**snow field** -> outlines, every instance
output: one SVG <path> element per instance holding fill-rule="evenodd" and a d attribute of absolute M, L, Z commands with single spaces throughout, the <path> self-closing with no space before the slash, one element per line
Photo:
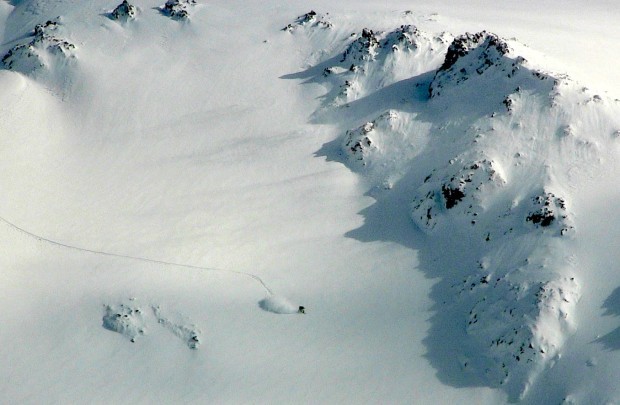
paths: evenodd
<path fill-rule="evenodd" d="M 612 297 L 620 281 L 615 273 L 615 218 L 608 205 L 617 198 L 614 188 L 618 105 L 599 89 L 614 91 L 600 53 L 579 44 L 596 40 L 613 50 L 613 32 L 600 1 L 586 11 L 562 3 L 550 28 L 522 2 L 490 7 L 482 0 L 469 7 L 423 2 L 408 14 L 411 3 L 393 1 L 388 8 L 369 2 L 293 4 L 213 1 L 189 6 L 188 20 L 167 18 L 163 1 L 139 1 L 136 20 L 114 21 L 107 17 L 118 2 L 38 1 L 1 3 L 4 52 L 35 40 L 34 28 L 61 15 L 57 38 L 75 45 L 74 57 L 34 44 L 43 66 L 0 71 L 0 164 L 2 168 L 0 214 L 34 234 L 86 249 L 258 275 L 276 295 L 266 298 L 262 285 L 244 275 L 168 266 L 63 249 L 0 224 L 0 237 L 9 254 L 0 256 L 1 308 L 0 344 L 2 399 L 18 403 L 67 402 L 370 403 L 498 403 L 508 401 L 597 403 L 616 400 L 617 357 Z M 510 39 L 517 55 L 526 55 L 517 86 L 492 69 L 479 76 L 503 86 L 490 86 L 472 76 L 452 87 L 462 77 L 456 69 L 438 97 L 428 101 L 428 90 L 453 36 L 484 29 L 524 40 L 531 46 L 564 60 L 558 65 L 598 89 L 594 91 L 545 69 L 546 81 L 532 75 L 549 61 Z M 411 220 L 421 199 L 439 225 L 420 233 Z M 280 31 L 307 11 L 318 11 L 300 26 Z M 294 312 L 304 304 L 309 316 L 274 316 L 271 312 Z M 570 29 L 578 11 L 584 34 Z"/>

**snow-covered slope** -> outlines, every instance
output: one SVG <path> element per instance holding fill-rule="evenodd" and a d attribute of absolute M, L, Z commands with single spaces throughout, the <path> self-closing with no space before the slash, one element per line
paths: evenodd
<path fill-rule="evenodd" d="M 562 75 L 549 73 L 529 62 L 519 52 L 527 53 L 526 49 L 487 32 L 457 36 L 446 50 L 426 48 L 415 64 L 402 59 L 397 69 L 404 70 L 412 64 L 413 79 L 399 85 L 409 89 L 410 98 L 402 100 L 402 94 L 381 93 L 382 103 L 400 106 L 385 111 L 379 106 L 376 118 L 344 133 L 333 154 L 355 170 L 367 174 L 380 204 L 384 193 L 401 193 L 412 200 L 411 217 L 418 228 L 427 233 L 432 257 L 428 271 L 444 279 L 434 287 L 437 313 L 430 340 L 441 344 L 429 346 L 439 358 L 451 345 L 455 362 L 437 365 L 441 372 L 452 373 L 458 361 L 465 372 L 471 372 L 479 382 L 492 387 L 504 386 L 511 399 L 523 398 L 538 374 L 559 356 L 565 341 L 575 330 L 574 311 L 581 294 L 579 273 L 565 239 L 576 237 L 571 201 L 571 189 L 580 188 L 568 171 L 598 167 L 599 149 L 612 147 L 620 127 L 620 103 L 588 91 Z M 380 48 L 370 29 L 364 29 L 365 44 L 351 43 L 344 54 L 382 67 L 362 68 L 361 78 L 348 78 L 346 87 L 359 89 L 356 95 L 349 94 L 347 115 L 363 120 L 377 103 L 364 100 L 383 90 L 374 76 L 390 77 L 372 47 Z M 445 57 L 441 65 L 433 62 L 436 51 Z M 400 179 L 406 179 L 408 186 L 400 187 Z"/>
<path fill-rule="evenodd" d="M 0 188 L 0 240 L 6 251 L 0 258 L 0 403 L 131 403 L 135 402 L 298 403 L 602 403 L 620 400 L 613 376 L 618 374 L 617 291 L 620 278 L 615 272 L 617 219 L 609 201 L 615 201 L 620 107 L 611 84 L 608 94 L 583 87 L 588 60 L 555 63 L 533 49 L 548 50 L 556 32 L 533 18 L 523 27 L 530 47 L 508 37 L 516 34 L 511 20 L 528 2 L 489 9 L 483 0 L 466 9 L 428 1 L 415 5 L 396 1 L 388 7 L 370 2 L 325 3 L 214 1 L 70 1 L 26 0 L 0 3 L 3 67 L 0 71 Z M 605 9 L 596 2 L 579 20 L 586 32 Z M 557 12 L 559 17 L 571 15 L 571 5 Z M 566 31 L 576 42 L 583 33 Z M 615 28 L 598 27 L 613 36 Z"/>

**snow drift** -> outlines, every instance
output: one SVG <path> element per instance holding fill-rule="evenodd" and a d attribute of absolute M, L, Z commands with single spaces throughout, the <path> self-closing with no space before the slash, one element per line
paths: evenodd
<path fill-rule="evenodd" d="M 266 311 L 278 314 L 292 314 L 297 313 L 299 308 L 290 302 L 287 298 L 280 296 L 275 295 L 271 295 L 263 299 L 259 303 L 260 308 Z"/>

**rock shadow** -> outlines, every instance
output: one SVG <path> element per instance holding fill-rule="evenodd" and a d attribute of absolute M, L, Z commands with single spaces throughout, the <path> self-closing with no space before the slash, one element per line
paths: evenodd
<path fill-rule="evenodd" d="M 605 311 L 602 315 L 609 316 L 620 316 L 620 287 L 617 287 L 604 302 L 602 307 Z M 606 349 L 611 351 L 620 350 L 620 326 L 609 333 L 597 339 L 596 342 L 601 343 Z"/>

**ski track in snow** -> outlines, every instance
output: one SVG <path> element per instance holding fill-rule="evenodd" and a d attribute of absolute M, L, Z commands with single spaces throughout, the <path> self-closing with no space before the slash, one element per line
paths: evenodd
<path fill-rule="evenodd" d="M 588 212 L 577 209 L 578 202 L 591 203 L 596 198 L 580 196 L 581 187 L 599 174 L 602 157 L 614 159 L 612 138 L 620 135 L 619 102 L 583 88 L 566 76 L 540 70 L 520 55 L 531 53 L 515 40 L 506 40 L 486 32 L 453 37 L 452 33 L 418 29 L 417 22 L 435 28 L 458 22 L 455 17 L 398 10 L 377 12 L 378 7 L 353 3 L 344 14 L 311 11 L 270 22 L 271 35 L 263 31 L 260 38 L 253 30 L 239 31 L 237 21 L 263 21 L 254 14 L 247 18 L 234 2 L 153 1 L 148 5 L 106 4 L 98 21 L 92 6 L 76 12 L 68 19 L 55 17 L 69 1 L 14 1 L 1 4 L 2 11 L 15 9 L 6 33 L 4 68 L 47 87 L 45 91 L 79 103 L 80 96 L 67 90 L 80 81 L 75 81 L 84 65 L 92 69 L 98 62 L 98 42 L 128 56 L 134 39 L 141 49 L 129 69 L 138 63 L 167 66 L 144 82 L 133 76 L 140 89 L 135 94 L 172 104 L 189 101 L 187 110 L 164 107 L 159 116 L 142 115 L 140 125 L 111 125 L 98 136 L 136 139 L 136 144 L 151 140 L 138 134 L 149 133 L 156 139 L 185 125 L 188 132 L 202 133 L 216 119 L 229 124 L 217 126 L 222 133 L 230 132 L 245 149 L 245 138 L 259 133 L 256 120 L 239 134 L 231 123 L 254 113 L 254 98 L 236 100 L 229 89 L 239 82 L 246 85 L 234 91 L 246 93 L 255 83 L 242 81 L 248 69 L 252 80 L 264 80 L 253 64 L 279 61 L 263 60 L 261 40 L 266 49 L 273 44 L 294 52 L 279 52 L 276 58 L 300 56 L 307 68 L 282 72 L 279 66 L 268 72 L 313 89 L 322 88 L 310 123 L 330 126 L 342 136 L 325 144 L 314 156 L 342 163 L 362 178 L 375 204 L 359 212 L 366 222 L 344 236 L 370 246 L 373 243 L 401 244 L 418 255 L 420 273 L 437 282 L 429 290 L 412 290 L 410 294 L 429 295 L 432 307 L 429 317 L 408 317 L 417 321 L 400 326 L 411 310 L 390 284 L 393 280 L 375 280 L 377 291 L 337 291 L 331 297 L 326 284 L 338 278 L 352 285 L 338 285 L 343 290 L 365 285 L 359 274 L 349 275 L 353 265 L 332 268 L 334 255 L 321 261 L 309 255 L 295 264 L 314 260 L 324 266 L 320 271 L 292 275 L 313 285 L 316 300 L 332 300 L 335 317 L 324 311 L 325 323 L 300 330 L 289 317 L 263 318 L 222 309 L 220 330 L 208 328 L 220 342 L 211 353 L 230 358 L 230 364 L 218 358 L 208 366 L 224 376 L 200 375 L 207 383 L 191 387 L 191 376 L 183 372 L 164 376 L 177 390 L 165 399 L 158 398 L 161 376 L 136 381 L 145 383 L 143 392 L 121 385 L 116 396 L 130 402 L 132 392 L 138 400 L 178 401 L 180 397 L 195 402 L 276 402 L 270 395 L 300 402 L 422 402 L 417 393 L 427 391 L 427 399 L 454 404 L 463 401 L 497 403 L 499 399 L 537 403 L 549 401 L 584 404 L 612 402 L 618 397 L 615 376 L 599 365 L 612 360 L 620 348 L 620 329 L 616 318 L 605 323 L 597 318 L 596 331 L 606 330 L 587 341 L 587 325 L 575 322 L 583 289 L 592 295 L 587 297 L 591 310 L 604 292 L 591 292 L 608 281 L 589 279 L 590 274 L 579 267 L 585 260 L 570 250 L 571 243 L 583 242 L 582 228 Z M 155 331 L 171 334 L 192 350 L 202 344 L 202 329 L 180 314 L 169 316 L 157 303 L 145 307 L 129 302 L 105 305 L 100 326 L 136 343 Z M 0 216 L 12 235 L 15 230 L 31 239 L 71 251 L 253 279 L 268 296 L 257 303 L 260 309 L 276 314 L 295 314 L 299 308 L 273 290 L 255 273 L 187 264 L 85 248 L 35 234 Z M 186 40 L 205 33 L 216 41 L 195 54 L 210 61 L 235 55 L 226 62 L 235 67 L 229 75 L 213 75 L 218 69 L 192 70 L 183 65 L 183 57 L 164 59 L 169 65 L 159 64 L 149 52 L 183 55 L 198 43 Z M 50 402 L 68 394 L 85 401 L 78 384 L 33 385 L 22 369 L 14 373 L 4 365 L 13 398 L 33 400 L 48 394 L 50 387 L 63 392 L 49 397 Z M 55 336 L 34 335 L 33 358 L 23 362 L 47 372 L 58 369 L 57 354 L 75 353 L 73 348 L 55 349 L 65 329 Z M 201 93 L 232 98 L 219 107 L 195 108 L 209 98 L 174 99 L 176 92 L 157 94 L 158 85 L 186 82 L 204 88 Z M 247 190 L 269 184 L 269 190 L 286 191 L 291 173 L 312 180 L 319 172 L 295 173 L 296 167 L 282 180 L 254 178 L 247 184 Z M 430 325 L 419 341 L 390 346 L 384 342 L 399 342 L 394 331 L 410 332 L 426 322 Z M 602 304 L 607 317 L 620 315 L 620 287 L 615 288 Z M 231 387 L 228 372 L 243 373 L 246 381 L 230 389 L 229 397 L 218 397 L 221 387 Z M 120 75 L 114 58 L 104 59 L 100 72 L 115 80 Z M 281 371 L 295 378 L 283 379 L 264 372 L 267 361 L 278 364 L 269 371 Z M 27 144 L 23 151 L 8 136 L 7 158 L 15 149 L 30 158 Z M 596 352 L 588 358 L 586 373 L 576 366 L 583 353 Z M 103 85 L 96 97 L 122 98 Z M 228 133 L 221 138 L 205 132 L 215 142 L 231 146 Z M 186 146 L 188 162 L 195 155 L 193 137 Z M 114 109 L 102 109 L 101 115 L 113 121 L 117 116 Z M 172 161 L 183 155 L 182 146 L 166 155 Z M 220 188 L 238 186 L 238 179 L 226 178 Z M 233 150 L 224 163 L 248 156 Z M 247 215 L 245 224 L 253 224 L 264 211 Z M 262 56 L 251 59 L 243 47 L 252 43 L 254 54 Z M 324 386 L 323 397 L 305 385 Z M 283 139 L 290 138 L 285 125 L 277 126 Z M 288 255 L 289 240 L 275 245 Z M 157 163 L 163 162 L 155 146 L 149 145 Z M 183 299 L 212 304 L 188 293 Z M 305 7 L 277 5 L 279 12 Z M 197 153 L 196 167 L 209 168 Z M 194 372 L 195 364 L 183 363 L 181 369 Z M 407 349 L 418 344 L 426 350 L 419 353 Z M 262 259 L 277 255 L 266 247 Z M 199 25 L 208 13 L 207 32 Z M 83 19 L 97 28 L 86 27 L 75 22 Z M 34 387 L 32 393 L 21 393 L 19 387 Z M 378 23 L 376 31 L 359 24 Z M 15 275 L 18 284 L 31 273 Z M 240 344 L 247 333 L 250 349 Z M 200 193 L 178 193 L 183 196 L 208 196 Z M 38 348 L 53 348 L 49 357 Z M 264 113 L 268 120 L 286 118 Z M 237 255 L 236 245 L 224 252 Z M 371 300 L 380 288 L 380 302 Z M 47 308 L 48 319 L 59 315 Z M 309 253 L 323 255 L 322 246 Z M 476 10 L 482 2 L 463 14 L 485 10 Z M 322 317 L 308 317 L 311 322 L 320 322 Z M 212 82 L 231 82 L 220 88 Z M 141 365 L 151 369 L 150 358 Z M 387 325 L 386 330 L 377 331 L 377 325 Z M 587 373 L 599 373 L 597 381 Z M 74 326 L 85 319 L 72 319 Z M 198 73 L 191 78 L 180 73 Z M 36 293 L 46 297 L 51 290 Z M 325 268 L 337 276 L 320 272 Z"/>
<path fill-rule="evenodd" d="M 97 250 L 90 249 L 67 244 L 60 242 L 38 235 L 20 227 L 4 218 L 0 216 L 0 221 L 12 228 L 38 241 L 45 242 L 52 245 L 76 251 L 84 252 L 99 255 L 119 258 L 169 266 L 194 269 L 213 272 L 219 272 L 239 275 L 244 277 L 248 277 L 255 281 L 266 291 L 268 295 L 273 295 L 273 292 L 261 278 L 254 274 L 232 270 L 192 265 L 166 261 L 147 258 L 137 256 L 125 255 Z"/>

